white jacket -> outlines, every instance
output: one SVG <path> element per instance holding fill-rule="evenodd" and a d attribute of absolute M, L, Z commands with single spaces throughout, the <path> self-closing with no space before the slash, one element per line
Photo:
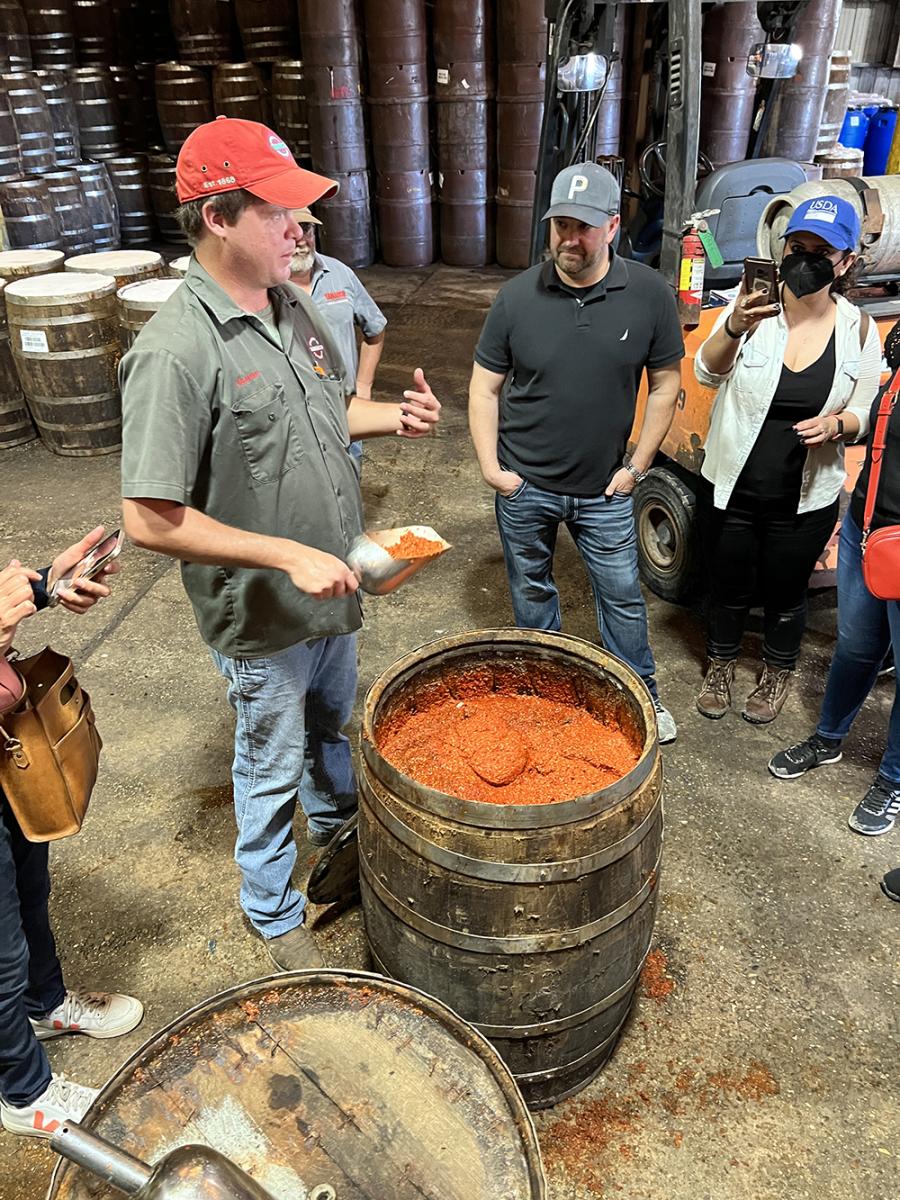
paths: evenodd
<path fill-rule="evenodd" d="M 718 389 L 713 405 L 701 472 L 714 486 L 714 505 L 724 509 L 760 432 L 780 379 L 788 331 L 783 313 L 760 322 L 751 338 L 745 338 L 731 370 L 725 374 L 712 373 L 703 363 L 704 342 L 694 359 L 695 376 L 702 385 Z M 839 414 L 845 410 L 859 418 L 861 440 L 868 433 L 870 408 L 879 386 L 881 370 L 881 346 L 876 321 L 870 320 L 864 348 L 860 350 L 860 309 L 838 295 L 835 335 L 836 370 L 833 384 L 818 415 Z M 828 442 L 808 449 L 803 473 L 798 513 L 825 508 L 838 496 L 844 483 L 843 443 Z M 734 308 L 733 302 L 721 312 L 709 337 L 718 330 Z"/>

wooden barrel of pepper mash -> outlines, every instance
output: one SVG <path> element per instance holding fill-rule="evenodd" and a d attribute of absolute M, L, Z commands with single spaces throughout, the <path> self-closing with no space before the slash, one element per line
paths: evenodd
<path fill-rule="evenodd" d="M 152 1163 L 174 1146 L 188 1143 L 212 1145 L 244 1169 L 273 1197 L 289 1200 L 544 1200 L 546 1189 L 534 1128 L 513 1080 L 490 1045 L 447 1007 L 418 990 L 366 973 L 328 970 L 282 974 L 236 987 L 201 1003 L 152 1037 L 110 1080 L 80 1124 Z M 68 1162 L 59 1161 L 47 1200 L 111 1200 L 120 1193 Z"/>
<path fill-rule="evenodd" d="M 117 291 L 122 332 L 123 351 L 129 349 L 144 326 L 169 298 L 180 285 L 180 278 L 168 277 L 148 279 L 126 285 Z"/>
<path fill-rule="evenodd" d="M 62 270 L 64 259 L 64 252 L 60 250 L 41 250 L 20 249 L 0 252 L 0 276 L 7 282 L 35 275 L 40 275 Z"/>
<path fill-rule="evenodd" d="M 7 280 L 0 280 L 0 449 L 6 449 L 34 440 L 37 435 L 26 404 L 10 348 L 4 294 Z"/>
<path fill-rule="evenodd" d="M 106 275 L 63 272 L 22 279 L 8 285 L 5 292 L 12 350 L 28 404 L 43 441 L 56 454 L 79 457 L 105 454 L 121 449 L 121 410 L 116 370 L 121 351 L 114 279 Z"/>
<path fill-rule="evenodd" d="M 647 691 L 637 674 L 605 651 L 579 639 L 536 631 L 513 629 L 465 634 L 433 642 L 400 659 L 377 679 L 367 695 L 363 720 L 359 845 L 363 912 L 376 969 L 439 997 L 493 1042 L 532 1107 L 547 1106 L 581 1089 L 606 1063 L 629 1011 L 653 931 L 662 836 L 662 774 L 654 711 Z M 380 753 L 379 741 L 394 719 L 471 669 L 489 675 L 487 687 L 515 695 L 572 696 L 570 702 L 626 732 L 638 756 L 636 765 L 618 781 L 594 793 L 554 803 L 518 805 L 469 801 L 433 790 L 399 771 Z"/>
<path fill-rule="evenodd" d="M 65 272 L 98 273 L 114 277 L 117 289 L 143 279 L 159 277 L 165 273 L 165 265 L 162 257 L 158 252 L 134 249 L 80 255 L 65 259 Z"/>

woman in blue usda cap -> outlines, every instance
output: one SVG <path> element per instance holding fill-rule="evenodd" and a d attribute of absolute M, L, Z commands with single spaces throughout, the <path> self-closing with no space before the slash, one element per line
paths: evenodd
<path fill-rule="evenodd" d="M 734 301 L 722 313 L 694 361 L 699 383 L 717 389 L 701 472 L 700 509 L 710 586 L 707 671 L 696 704 L 702 715 L 717 720 L 728 712 L 735 667 L 750 607 L 761 602 L 764 613 L 763 663 L 756 688 L 748 695 L 741 715 L 752 724 L 774 721 L 788 696 L 805 628 L 807 581 L 833 532 L 844 482 L 843 447 L 868 432 L 870 406 L 879 384 L 881 353 L 876 324 L 840 294 L 857 259 L 861 223 L 853 205 L 837 195 L 824 195 L 798 203 L 784 232 L 785 250 L 776 281 L 774 265 L 760 264 L 752 291 L 744 280 Z"/>

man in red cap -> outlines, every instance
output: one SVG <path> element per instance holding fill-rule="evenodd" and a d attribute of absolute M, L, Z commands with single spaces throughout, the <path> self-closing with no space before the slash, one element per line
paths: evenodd
<path fill-rule="evenodd" d="M 305 899 L 291 880 L 297 854 L 291 824 L 298 797 L 307 816 L 307 835 L 314 844 L 325 844 L 356 807 L 356 784 L 344 727 L 350 719 L 356 687 L 356 633 L 361 621 L 356 579 L 344 561 L 351 541 L 363 528 L 357 468 L 347 450 L 351 438 L 391 435 L 414 439 L 432 433 L 441 409 L 419 368 L 399 405 L 354 397 L 335 344 L 311 300 L 287 283 L 300 230 L 291 213 L 335 192 L 336 183 L 299 168 L 279 135 L 255 122 L 222 117 L 193 131 L 182 147 L 176 167 L 179 219 L 195 252 L 182 286 L 145 327 L 120 366 L 123 406 L 123 507 L 126 532 L 137 544 L 177 558 L 202 636 L 225 679 L 237 719 L 233 778 L 242 907 L 279 968 L 289 970 L 322 964 L 316 945 L 303 924 Z"/>

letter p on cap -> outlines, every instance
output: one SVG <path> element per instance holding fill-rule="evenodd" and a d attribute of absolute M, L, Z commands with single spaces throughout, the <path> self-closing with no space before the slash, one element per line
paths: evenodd
<path fill-rule="evenodd" d="M 577 194 L 588 189 L 589 182 L 587 177 L 583 175 L 576 175 L 572 177 L 567 198 L 570 200 L 574 199 Z"/>

